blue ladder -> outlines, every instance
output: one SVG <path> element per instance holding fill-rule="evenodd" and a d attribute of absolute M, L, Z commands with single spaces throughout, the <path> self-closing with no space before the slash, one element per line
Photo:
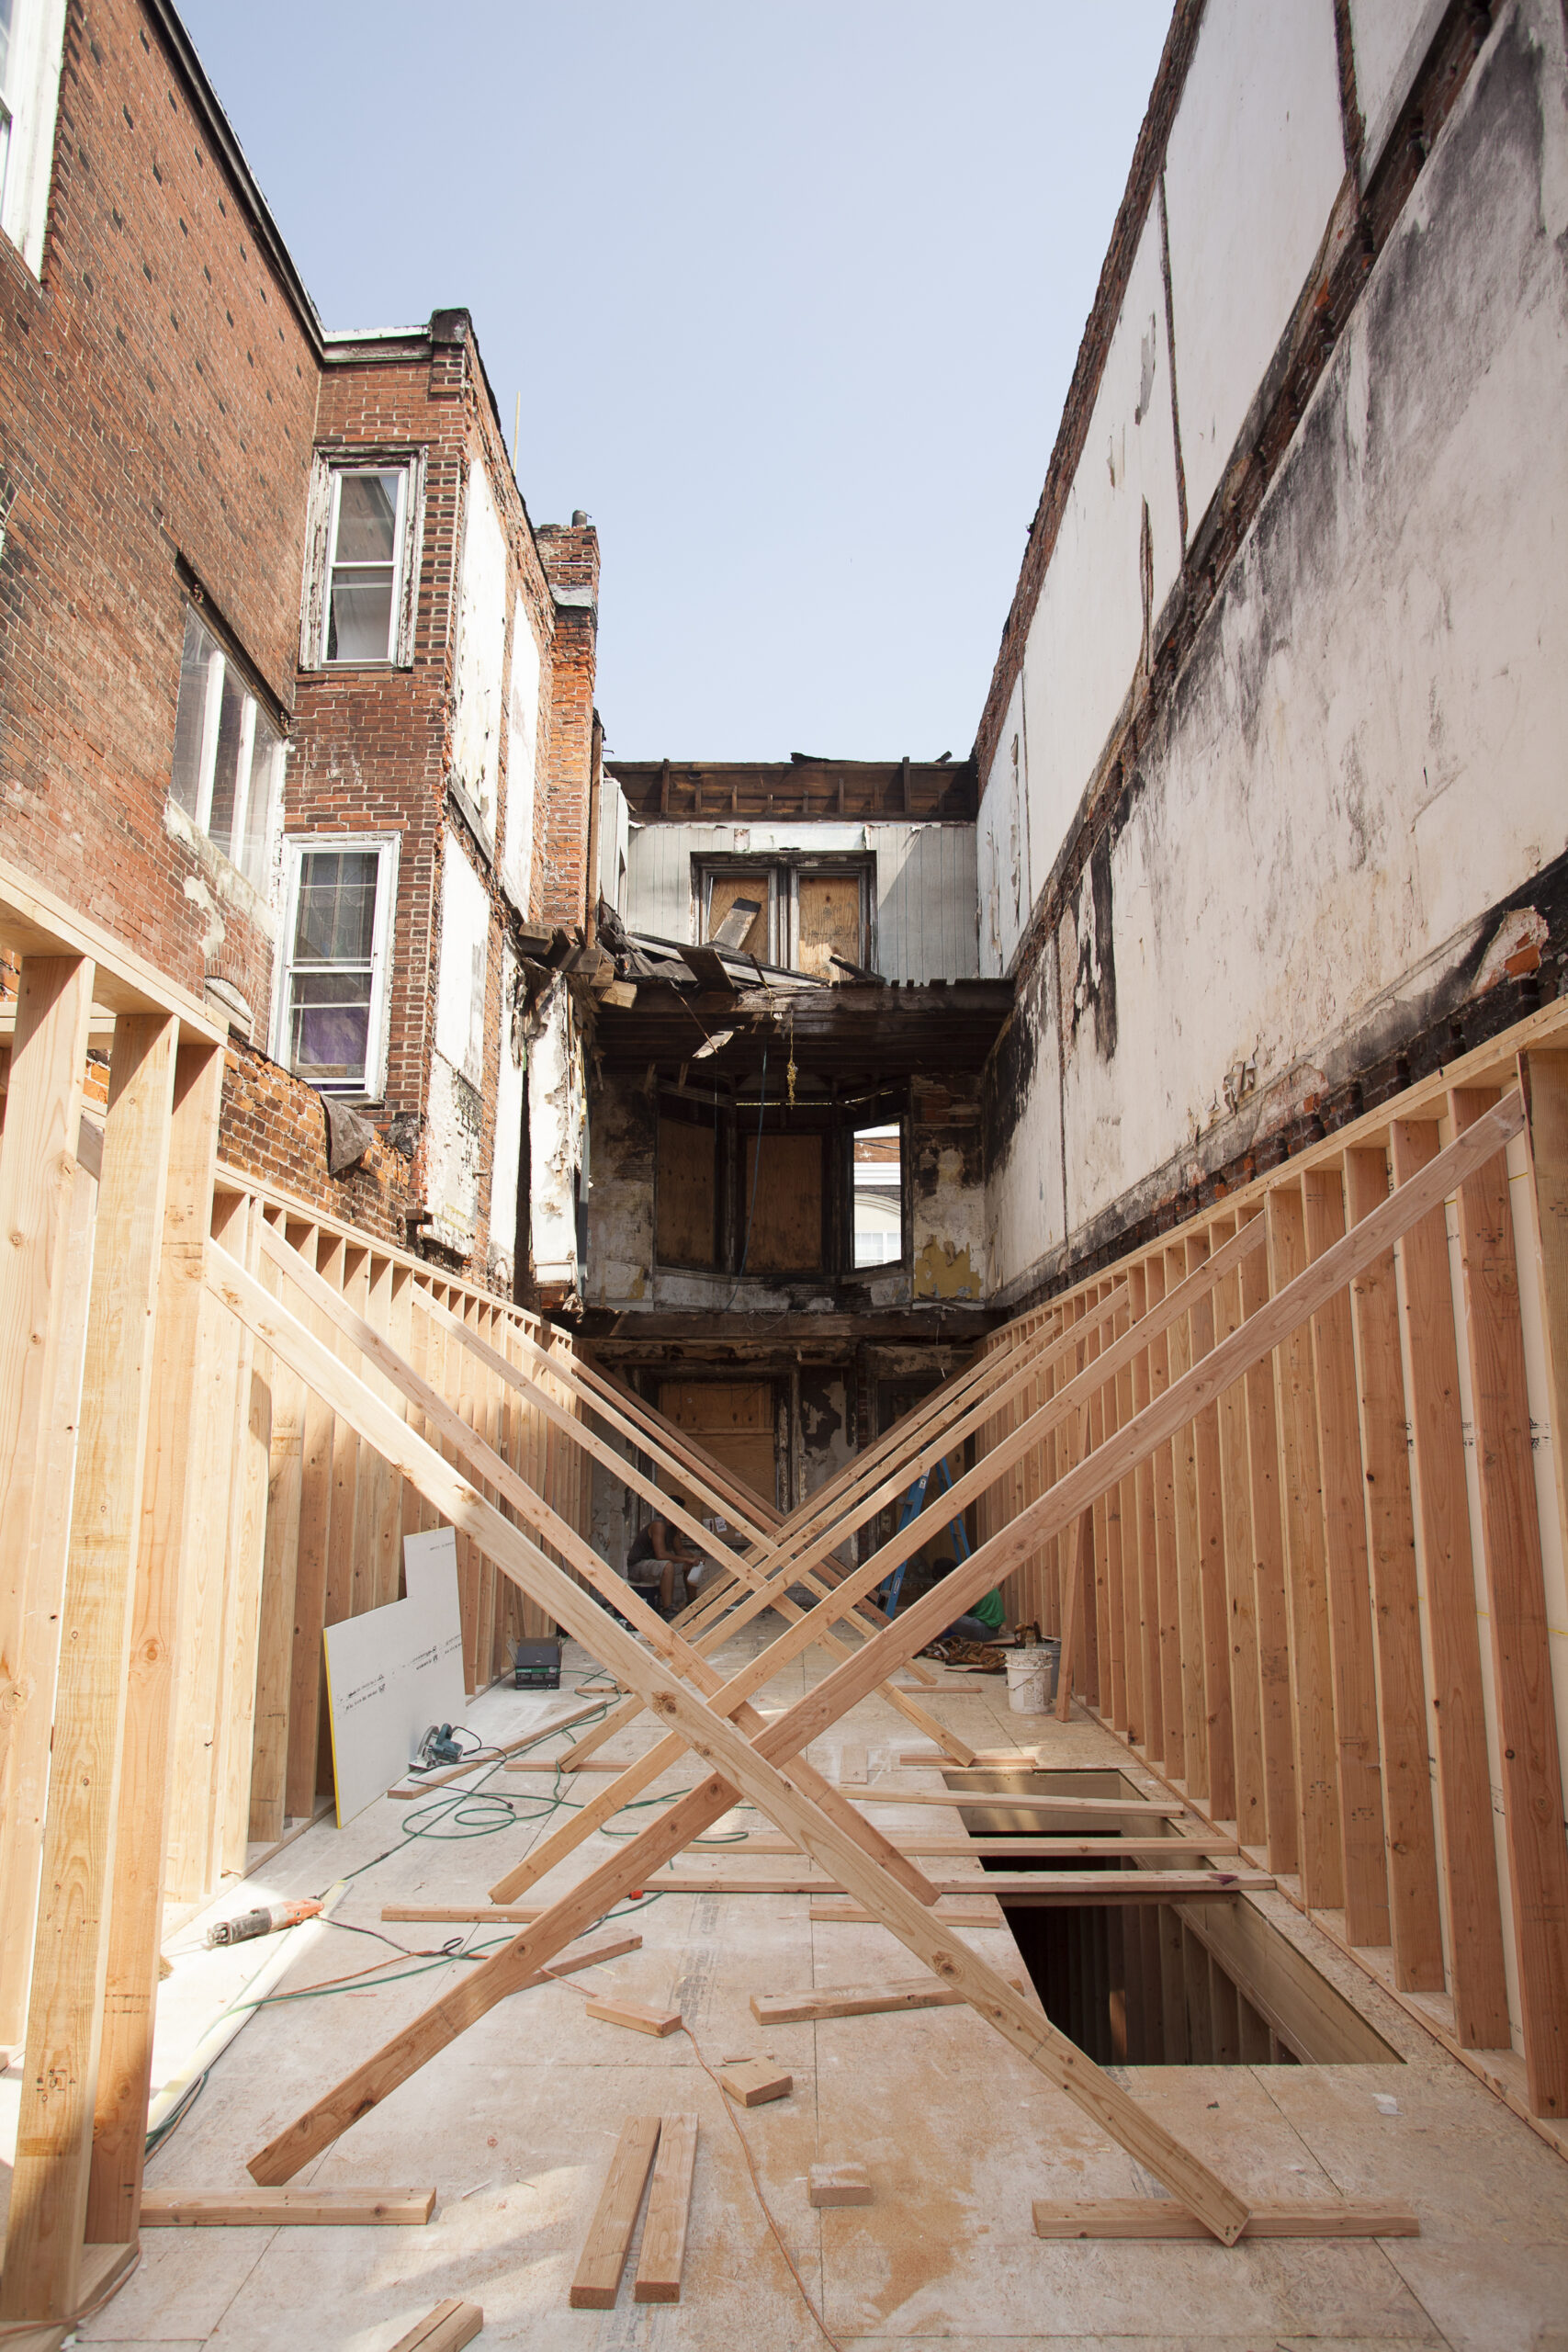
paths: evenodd
<path fill-rule="evenodd" d="M 921 1473 L 905 1496 L 897 1531 L 901 1534 L 924 1510 L 931 1471 Z M 897 1615 L 907 1563 L 902 1561 L 881 1589 L 881 1603 L 890 1623 Z M 956 1555 L 960 1562 L 971 1556 L 971 1549 L 961 1516 L 950 1521 L 946 1532 L 953 1538 Z M 934 1466 L 941 1489 L 951 1492 L 953 1484 L 944 1456 Z"/>

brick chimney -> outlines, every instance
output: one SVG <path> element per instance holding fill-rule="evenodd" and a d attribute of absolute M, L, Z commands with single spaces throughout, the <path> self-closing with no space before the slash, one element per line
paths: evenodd
<path fill-rule="evenodd" d="M 585 513 L 578 510 L 568 526 L 539 526 L 535 535 L 555 605 L 550 737 L 543 795 L 544 877 L 541 910 L 544 920 L 569 928 L 585 923 L 589 897 L 588 860 L 592 781 L 599 557 L 597 533 Z"/>

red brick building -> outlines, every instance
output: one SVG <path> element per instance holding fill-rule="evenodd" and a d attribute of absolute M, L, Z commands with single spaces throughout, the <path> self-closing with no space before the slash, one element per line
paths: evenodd
<path fill-rule="evenodd" d="M 553 1103 L 582 1091 L 570 983 L 552 977 L 585 913 L 598 557 L 588 518 L 536 535 L 518 490 L 469 318 L 455 310 L 394 335 L 324 331 L 175 14 L 160 0 L 84 0 L 60 29 L 42 1 L 23 10 L 3 70 L 10 125 L 0 204 L 0 851 L 218 1008 L 231 1032 L 225 1148 L 235 1162 L 325 1210 L 400 1240 L 411 1236 L 505 1292 L 528 1288 L 527 1216 L 519 1220 L 531 1032 L 547 1039 Z M 541 1099 L 548 1166 L 575 1191 L 579 1158 Z M 579 1270 L 552 1242 L 549 1295 L 570 1295 Z"/>

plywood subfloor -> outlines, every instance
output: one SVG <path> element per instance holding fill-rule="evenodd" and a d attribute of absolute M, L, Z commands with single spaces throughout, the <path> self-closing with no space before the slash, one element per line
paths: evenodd
<path fill-rule="evenodd" d="M 794 2074 L 794 2097 L 739 2117 L 776 2222 L 834 2339 L 882 2352 L 1032 2345 L 1175 2352 L 1177 2347 L 1437 2346 L 1559 2352 L 1568 2304 L 1568 2167 L 1280 1900 L 1274 1915 L 1410 2063 L 1372 2068 L 1126 2069 L 1128 2086 L 1247 2194 L 1408 2200 L 1422 2221 L 1420 2240 L 1381 2245 L 1042 2244 L 1031 2233 L 1030 2199 L 1150 2194 L 1156 2185 L 963 2008 L 758 2029 L 747 2007 L 750 1992 L 908 1973 L 909 1961 L 879 1928 L 810 1925 L 807 1896 L 663 1896 L 638 1913 L 644 1948 L 599 1973 L 632 1998 L 678 2006 L 695 2031 L 657 2042 L 587 2018 L 578 1993 L 552 1985 L 507 2001 L 301 2175 L 301 2187 L 434 2182 L 437 2215 L 423 2231 L 169 2232 L 148 2236 L 140 2269 L 82 2341 L 230 2352 L 383 2351 L 436 2301 L 457 2294 L 485 2308 L 484 2346 L 773 2352 L 823 2344 L 762 2219 L 724 2100 L 697 2061 L 770 2055 Z M 149 2174 L 163 2189 L 244 2187 L 243 2157 L 452 1981 L 460 1962 L 394 1983 L 269 2007 L 240 2034 Z M 660 2109 L 697 2113 L 701 2130 L 683 2297 L 679 2307 L 633 2307 L 628 2272 L 614 2313 L 571 2312 L 567 2290 L 612 2148 L 626 2116 Z M 246 1886 L 243 1900 L 309 1894 L 393 1847 L 354 1883 L 340 1918 L 377 1928 L 382 1904 L 476 1899 L 538 1829 L 398 1844 L 408 1806 L 382 1801 L 343 1832 L 318 1825 Z M 1102 1766 L 1125 1760 L 1098 1726 L 1010 1717 L 1002 1684 L 955 1677 L 935 1703 L 976 1747 L 1043 1740 L 1054 1763 Z M 165 2072 L 202 2010 L 198 1924 L 180 1929 L 156 2074 Z M 911 1743 L 907 1724 L 871 1701 L 812 1753 L 829 1768 L 840 1744 L 866 1746 L 875 1781 Z M 808 2166 L 839 2160 L 865 2165 L 877 2192 L 872 2207 L 815 2212 L 807 2202 Z M 323 1931 L 282 1989 L 362 1968 L 378 1950 L 359 1934 Z M 498 1690 L 473 1702 L 469 1720 L 487 1737 L 513 1737 L 553 1703 Z M 1006 1928 L 971 1931 L 998 1965 L 1019 1966 Z M 806 1668 L 794 1665 L 762 1698 L 769 1713 L 798 1694 Z M 392 1927 L 399 1943 L 437 1945 L 444 1931 Z M 927 1833 L 945 1816 L 912 1807 L 904 1826 Z M 502 1772 L 493 1785 L 511 1796 L 534 1784 Z"/>

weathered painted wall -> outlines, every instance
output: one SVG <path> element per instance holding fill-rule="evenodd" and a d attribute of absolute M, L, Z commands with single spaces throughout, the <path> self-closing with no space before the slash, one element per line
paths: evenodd
<path fill-rule="evenodd" d="M 977 977 L 976 834 L 973 826 L 946 823 L 803 823 L 789 825 L 637 824 L 629 825 L 626 921 L 631 929 L 678 942 L 695 939 L 694 861 L 801 852 L 825 856 L 870 854 L 874 860 L 872 954 L 875 968 L 892 982 Z"/>
<path fill-rule="evenodd" d="M 502 677 L 507 624 L 508 550 L 481 458 L 476 454 L 469 465 L 458 601 L 458 633 L 451 752 L 453 771 L 475 811 L 479 834 L 487 853 L 493 853 L 497 829 L 497 795 L 502 711 Z"/>
<path fill-rule="evenodd" d="M 1347 1081 L 1502 973 L 1485 951 L 1511 905 L 1506 944 L 1542 947 L 1568 913 L 1568 805 L 1561 749 L 1568 725 L 1568 433 L 1554 392 L 1568 360 L 1568 148 L 1562 15 L 1548 0 L 1515 0 L 1497 19 L 1308 401 L 1251 528 L 1137 742 L 1095 840 L 1042 842 L 1040 771 L 1035 711 L 1075 683 L 1037 614 L 1023 665 L 1034 880 L 1040 893 L 1054 863 L 1070 885 L 1046 935 L 1025 938 L 1023 997 L 989 1071 L 989 1245 L 994 1288 L 1006 1298 L 1202 1172 L 1229 1163 L 1328 1087 Z M 1247 268 L 1273 285 L 1269 318 L 1295 299 L 1284 267 L 1312 265 L 1345 164 L 1331 180 L 1321 85 L 1334 60 L 1302 9 L 1275 64 L 1226 7 L 1210 12 L 1172 139 L 1170 223 L 1181 442 L 1194 513 L 1214 465 L 1190 453 L 1188 387 L 1206 385 L 1196 439 L 1229 466 L 1225 431 L 1254 404 L 1188 349 L 1207 300 L 1234 368 L 1252 354 L 1254 385 L 1272 349 L 1261 311 L 1224 318 L 1211 271 L 1183 264 L 1175 155 L 1224 110 L 1216 29 L 1234 42 L 1233 105 L 1276 125 L 1260 147 L 1250 126 L 1213 151 Z M 1305 158 L 1288 204 L 1274 185 L 1276 143 Z M 1010 778 L 1010 721 L 991 762 L 987 801 Z M 1253 206 L 1232 162 L 1268 148 Z M 1106 575 L 1106 628 L 1122 626 L 1125 599 Z M 1083 736 L 1081 796 L 1100 750 Z M 1321 208 L 1315 229 L 1299 212 L 1308 187 Z M 1083 465 L 1106 466 L 1091 435 Z"/>

